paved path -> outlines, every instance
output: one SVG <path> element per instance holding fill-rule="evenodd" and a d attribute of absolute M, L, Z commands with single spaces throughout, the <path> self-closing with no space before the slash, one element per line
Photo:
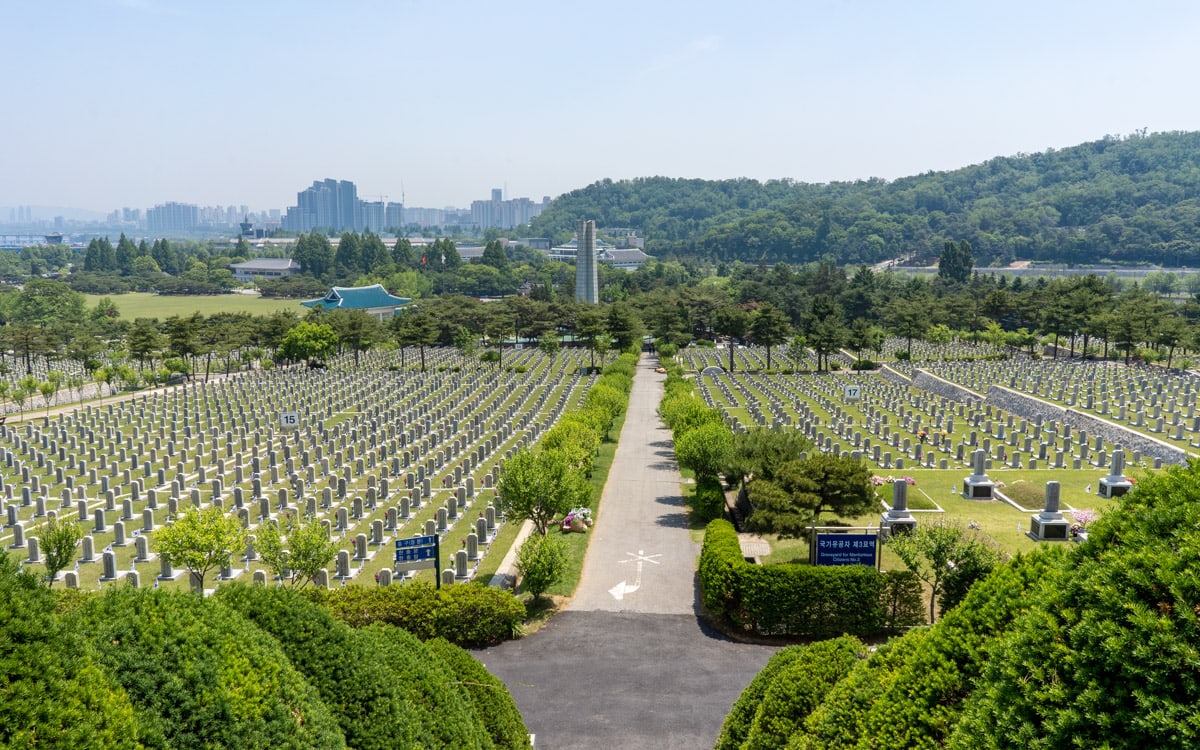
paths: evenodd
<path fill-rule="evenodd" d="M 713 746 L 723 720 L 736 697 L 774 651 L 772 647 L 740 644 L 712 631 L 700 622 L 695 567 L 700 545 L 691 542 L 668 430 L 661 426 L 656 413 L 665 377 L 654 372 L 655 360 L 644 356 L 636 374 L 627 415 L 596 519 L 580 585 L 569 607 L 534 635 L 475 653 L 507 685 L 536 741 L 538 750 L 572 748 L 677 748 L 691 750 Z"/>

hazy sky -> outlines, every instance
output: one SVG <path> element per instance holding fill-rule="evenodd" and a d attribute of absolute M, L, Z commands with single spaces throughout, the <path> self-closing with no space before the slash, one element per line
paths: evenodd
<path fill-rule="evenodd" d="M 365 199 L 406 197 L 408 206 L 464 205 L 506 185 L 509 197 L 557 195 L 606 177 L 790 178 L 810 182 L 907 175 L 964 166 L 996 156 L 1066 147 L 1112 134 L 1200 129 L 1200 2 L 1162 1 L 795 0 L 791 2 L 432 0 L 0 0 L 5 103 L 0 121 L 0 205 L 53 205 L 105 210 L 174 201 L 283 209 L 316 178 L 352 179 Z"/>

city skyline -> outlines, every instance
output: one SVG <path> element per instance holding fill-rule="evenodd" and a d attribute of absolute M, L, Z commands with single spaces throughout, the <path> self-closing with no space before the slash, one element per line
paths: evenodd
<path fill-rule="evenodd" d="M 10 31 L 9 57 L 25 62 L 9 82 L 10 111 L 0 126 L 0 206 L 62 206 L 101 212 L 173 202 L 203 206 L 242 203 L 257 211 L 289 207 L 298 187 L 327 176 L 354 181 L 363 200 L 464 207 L 496 186 L 511 196 L 554 197 L 600 180 L 650 176 L 779 179 L 813 182 L 900 177 L 975 164 L 993 157 L 1063 148 L 1115 134 L 1200 129 L 1200 102 L 1187 95 L 1200 54 L 1190 37 L 1200 18 L 1200 7 L 1178 0 L 973 4 L 934 0 L 897 5 L 875 0 L 747 3 L 732 13 L 726 3 L 613 1 L 602 8 L 558 3 L 282 2 L 193 4 L 178 0 L 65 0 L 57 3 L 9 3 L 0 8 L 0 24 Z"/>

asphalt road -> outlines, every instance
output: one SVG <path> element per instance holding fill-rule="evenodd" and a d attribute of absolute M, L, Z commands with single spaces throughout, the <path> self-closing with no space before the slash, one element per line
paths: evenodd
<path fill-rule="evenodd" d="M 655 373 L 656 359 L 644 356 L 636 373 L 627 416 L 596 519 L 580 585 L 569 607 L 532 636 L 476 652 L 476 656 L 509 687 L 539 750 L 577 748 L 688 748 L 711 748 L 733 701 L 774 652 L 774 647 L 735 642 L 708 628 L 700 618 L 695 570 L 699 547 L 690 537 L 679 487 L 681 480 L 672 452 L 670 433 L 660 424 L 656 412 L 666 376 Z"/>

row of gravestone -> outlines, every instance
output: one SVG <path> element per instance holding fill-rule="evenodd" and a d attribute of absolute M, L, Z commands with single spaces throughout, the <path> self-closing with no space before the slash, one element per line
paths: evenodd
<path fill-rule="evenodd" d="M 195 505 L 197 488 L 193 488 L 186 493 L 182 492 L 183 489 L 176 480 L 172 485 L 171 491 L 172 497 L 167 501 L 169 502 L 173 501 L 177 503 L 185 494 Z M 241 489 L 240 487 L 234 487 L 234 494 L 236 495 L 237 491 Z M 560 403 L 565 403 L 565 398 L 560 399 Z M 111 508 L 105 508 L 105 510 L 111 510 Z M 234 504 L 236 507 L 236 500 L 234 500 Z M 461 474 L 457 474 L 456 476 L 461 476 Z M 214 491 L 214 497 L 217 495 Z M 429 494 L 427 490 L 425 494 Z M 31 503 L 31 505 L 35 505 L 35 503 Z M 82 491 L 82 486 L 79 490 Z M 203 505 L 203 500 L 200 501 Z M 149 495 L 148 491 L 146 494 Z"/>

